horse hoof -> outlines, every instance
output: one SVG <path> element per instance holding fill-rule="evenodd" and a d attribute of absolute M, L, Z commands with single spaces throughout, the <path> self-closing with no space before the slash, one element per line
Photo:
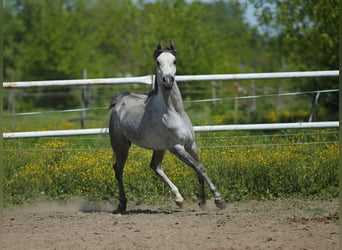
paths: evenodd
<path fill-rule="evenodd" d="M 180 208 L 184 208 L 184 201 L 176 201 L 177 206 Z"/>
<path fill-rule="evenodd" d="M 199 202 L 198 204 L 202 211 L 203 210 L 205 211 L 208 210 L 208 208 L 206 202 Z"/>
<path fill-rule="evenodd" d="M 116 214 L 124 213 L 126 210 L 126 206 L 128 206 L 124 203 L 119 203 L 118 207 L 116 207 L 118 208 L 111 213 Z"/>
<path fill-rule="evenodd" d="M 119 215 L 120 215 L 125 213 L 125 210 L 122 210 L 116 209 L 112 211 L 112 214 Z"/>
<path fill-rule="evenodd" d="M 225 202 L 224 197 L 220 197 L 220 198 L 215 199 L 215 204 L 217 208 L 221 209 L 225 209 L 227 207 L 227 203 Z"/>

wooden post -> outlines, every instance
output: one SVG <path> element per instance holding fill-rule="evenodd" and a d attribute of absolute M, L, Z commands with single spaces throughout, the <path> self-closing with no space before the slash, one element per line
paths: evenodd
<path fill-rule="evenodd" d="M 282 101 L 282 97 L 281 94 L 283 94 L 283 90 L 280 86 L 278 89 L 278 111 L 282 111 L 283 110 L 283 106 L 284 106 Z"/>
<path fill-rule="evenodd" d="M 248 119 L 250 119 L 250 114 L 252 113 L 253 115 L 256 111 L 256 90 L 254 82 L 254 80 L 251 80 L 251 90 L 252 100 L 248 103 L 250 103 L 250 106 L 248 112 Z"/>
<path fill-rule="evenodd" d="M 234 123 L 236 124 L 238 121 L 238 97 L 240 89 L 240 85 L 237 83 L 234 84 L 235 89 L 234 94 L 235 95 L 234 102 Z"/>
<path fill-rule="evenodd" d="M 10 93 L 8 99 L 8 108 L 10 112 L 12 115 L 12 129 L 15 130 L 16 126 L 16 97 L 15 99 L 16 93 L 16 89 L 14 88 L 13 87 L 10 91 Z M 9 74 L 11 75 L 11 81 L 14 82 L 15 80 L 15 72 L 7 69 Z"/>
<path fill-rule="evenodd" d="M 81 113 L 81 128 L 84 129 L 85 127 L 86 111 L 85 109 L 87 105 L 86 104 L 87 88 L 86 86 L 82 86 L 82 95 L 81 106 L 82 110 Z M 87 79 L 87 71 L 85 68 L 83 71 L 83 79 Z"/>
<path fill-rule="evenodd" d="M 313 117 L 315 113 L 316 107 L 317 106 L 320 95 L 320 92 L 317 92 L 313 100 L 312 105 L 312 106 L 308 122 L 312 122 Z"/>
<path fill-rule="evenodd" d="M 213 81 L 211 82 L 212 90 L 212 100 L 213 98 L 212 102 L 213 106 L 216 106 L 216 89 L 217 85 L 215 81 Z"/>

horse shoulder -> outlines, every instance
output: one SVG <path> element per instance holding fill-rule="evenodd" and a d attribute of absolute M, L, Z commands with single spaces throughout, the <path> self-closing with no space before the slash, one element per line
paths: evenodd
<path fill-rule="evenodd" d="M 173 139 L 178 141 L 183 144 L 193 140 L 194 138 L 193 128 L 189 119 L 185 112 L 184 114 L 183 114 L 175 112 L 169 112 L 165 114 L 164 114 L 162 118 L 163 125 L 164 125 L 173 136 Z"/>

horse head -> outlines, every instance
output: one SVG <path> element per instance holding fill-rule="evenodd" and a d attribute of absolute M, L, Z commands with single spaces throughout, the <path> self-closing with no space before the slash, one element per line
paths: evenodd
<path fill-rule="evenodd" d="M 162 85 L 165 89 L 170 90 L 173 86 L 175 81 L 176 67 L 176 52 L 175 47 L 172 41 L 170 41 L 169 46 L 165 47 L 162 47 L 160 42 L 159 42 L 154 51 L 153 55 L 157 65 L 157 81 L 162 84 Z"/>

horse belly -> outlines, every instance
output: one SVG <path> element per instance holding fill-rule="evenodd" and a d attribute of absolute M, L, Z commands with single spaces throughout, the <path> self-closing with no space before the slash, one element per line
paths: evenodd
<path fill-rule="evenodd" d="M 133 137 L 131 132 L 128 136 L 127 136 L 130 141 L 135 144 L 143 148 L 154 150 L 164 150 L 168 149 L 168 146 L 165 140 L 164 136 L 161 135 L 157 132 L 150 129 L 147 129 L 141 133 L 134 136 Z"/>
<path fill-rule="evenodd" d="M 139 118 L 135 117 L 135 120 L 131 119 L 124 119 L 122 126 L 124 129 L 124 134 L 127 139 L 133 143 L 139 146 L 147 149 L 158 150 L 167 150 L 167 140 L 165 136 L 166 131 L 163 128 L 158 121 L 151 122 L 153 119 L 150 117 L 141 117 Z"/>

